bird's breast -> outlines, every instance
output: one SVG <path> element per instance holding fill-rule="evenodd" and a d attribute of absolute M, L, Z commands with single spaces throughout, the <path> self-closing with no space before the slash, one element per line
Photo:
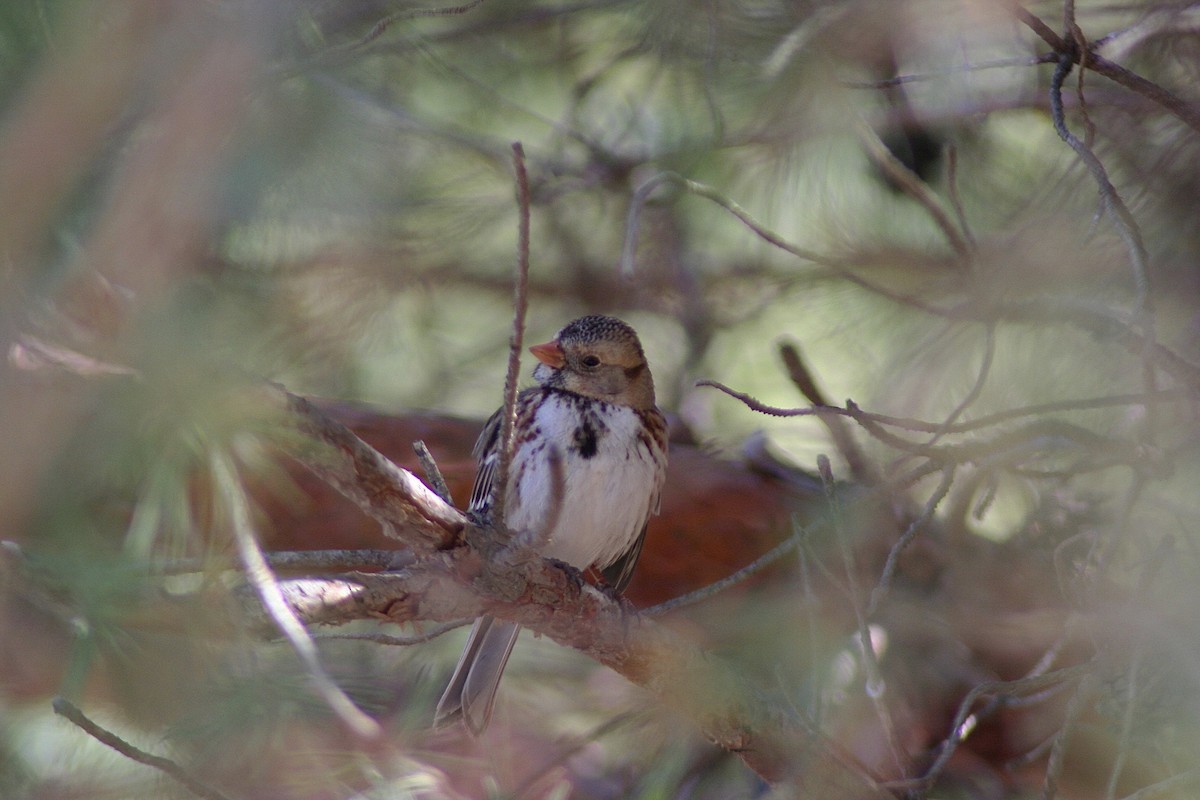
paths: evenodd
<path fill-rule="evenodd" d="M 509 528 L 516 532 L 530 532 L 541 554 L 583 568 L 594 565 L 601 568 L 610 565 L 632 545 L 653 510 L 662 485 L 666 456 L 654 435 L 648 435 L 643 415 L 631 408 L 564 393 L 549 394 L 515 444 L 511 488 L 506 503 Z"/>

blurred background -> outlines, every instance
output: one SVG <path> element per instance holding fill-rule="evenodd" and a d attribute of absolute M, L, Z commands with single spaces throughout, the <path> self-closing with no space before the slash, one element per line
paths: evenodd
<path fill-rule="evenodd" d="M 256 532 L 269 550 L 393 547 L 372 524 L 272 448 L 285 427 L 252 391 L 264 377 L 313 397 L 388 455 L 411 465 L 410 441 L 425 438 L 464 502 L 474 433 L 502 398 L 518 227 L 511 144 L 524 144 L 532 187 L 529 342 L 542 341 L 583 312 L 618 314 L 641 333 L 673 431 L 672 477 L 630 598 L 646 607 L 707 585 L 789 539 L 793 548 L 747 582 L 663 618 L 793 706 L 868 772 L 921 798 L 1194 797 L 1200 789 L 1199 495 L 1200 302 L 1200 5 L 1186 2 L 738 1 L 494 0 L 452 6 L 371 0 L 8 0 L 0 5 L 0 418 L 0 797 L 191 797 L 176 783 L 107 749 L 50 711 L 51 697 L 65 695 L 132 743 L 173 759 L 232 798 L 445 797 L 718 798 L 771 796 L 759 778 L 623 679 L 552 643 L 526 636 L 513 659 L 487 740 L 428 730 L 433 707 L 461 646 L 462 631 L 406 648 L 365 641 L 320 641 L 325 668 L 388 732 L 376 749 L 353 748 L 336 729 L 291 648 L 243 632 L 218 598 L 233 585 L 228 493 L 211 469 L 230 458 L 254 501 Z M 775 407 L 806 408 L 818 394 L 890 420 L 767 416 L 696 380 L 713 379 Z M 1053 42 L 1088 42 L 1096 70 L 1065 77 L 1060 120 L 1052 111 Z M 397 632 L 368 622 L 336 632 Z M 1018 681 L 996 692 L 968 693 L 996 681 Z"/>

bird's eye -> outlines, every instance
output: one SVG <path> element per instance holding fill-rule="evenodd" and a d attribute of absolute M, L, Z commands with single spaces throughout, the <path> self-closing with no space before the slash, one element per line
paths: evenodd
<path fill-rule="evenodd" d="M 599 366 L 600 362 L 600 358 L 595 355 L 587 355 L 581 360 L 584 367 L 593 368 Z"/>

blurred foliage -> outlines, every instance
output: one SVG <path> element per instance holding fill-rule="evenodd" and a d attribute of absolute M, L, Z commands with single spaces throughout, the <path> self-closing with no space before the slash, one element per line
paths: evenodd
<path fill-rule="evenodd" d="M 494 752 L 456 749 L 428 736 L 428 712 L 459 642 L 396 648 L 329 642 L 330 671 L 393 736 L 387 751 L 369 755 L 346 748 L 286 647 L 249 643 L 216 602 L 183 631 L 159 632 L 145 605 L 228 583 L 227 503 L 206 473 L 213 452 L 227 452 L 281 498 L 294 492 L 267 449 L 278 422 L 255 405 L 253 385 L 265 376 L 298 392 L 481 417 L 498 405 L 507 352 L 517 231 L 510 143 L 524 143 L 534 194 L 529 341 L 542 340 L 580 312 L 619 313 L 643 334 L 663 404 L 715 450 L 731 453 L 760 428 L 777 456 L 809 471 L 827 453 L 839 479 L 858 480 L 816 417 L 768 418 L 695 381 L 709 377 L 783 408 L 807 405 L 779 363 L 778 342 L 796 342 L 830 401 L 912 421 L 971 423 L 998 412 L 1100 397 L 1126 400 L 1037 410 L 960 434 L 891 427 L 908 445 L 855 429 L 869 460 L 895 487 L 887 525 L 870 502 L 796 525 L 813 536 L 805 580 L 722 601 L 679 623 L 824 724 L 863 762 L 890 776 L 896 766 L 877 732 L 835 544 L 861 546 L 862 588 L 874 586 L 891 545 L 927 502 L 938 505 L 914 546 L 875 622 L 891 643 L 882 660 L 909 777 L 928 767 L 969 687 L 1028 674 L 1046 653 L 1095 667 L 1082 719 L 1067 721 L 1062 694 L 1025 718 L 1000 707 L 1006 741 L 971 751 L 927 797 L 1029 797 L 1041 790 L 1059 732 L 1074 731 L 1058 791 L 1069 798 L 1116 797 L 1193 768 L 1198 736 L 1197 438 L 1200 134 L 1151 95 L 1088 72 L 1065 81 L 1066 122 L 1103 164 L 1149 252 L 1144 282 L 1094 177 L 1056 133 L 1049 111 L 1049 51 L 1007 3 L 961 0 L 755 2 L 751 0 L 498 0 L 448 8 L 387 0 L 10 0 L 0 5 L 0 318 L 8 363 L 0 382 L 0 509 L 5 537 L 21 543 L 40 591 L 1 601 L 0 796 L 19 798 L 185 796 L 184 790 L 106 751 L 48 713 L 48 694 L 94 696 L 111 726 L 252 797 L 751 797 L 767 791 L 756 778 L 611 674 L 546 643 L 522 643 L 505 686 L 515 724 Z M 1079 1 L 1075 18 L 1097 53 L 1197 107 L 1200 64 L 1194 3 Z M 775 235 L 820 258 L 796 258 L 707 198 L 667 181 L 637 203 L 639 187 L 666 171 L 706 185 Z M 930 202 L 922 203 L 871 154 L 883 146 L 923 178 Z M 205 571 L 150 589 L 143 577 L 179 557 L 207 559 Z M 1025 6 L 1059 31 L 1066 4 L 1040 0 Z M 934 488 L 949 468 L 954 477 L 944 498 Z"/>

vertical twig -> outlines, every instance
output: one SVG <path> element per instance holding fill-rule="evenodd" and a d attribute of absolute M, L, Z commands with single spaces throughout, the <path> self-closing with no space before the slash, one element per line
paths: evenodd
<path fill-rule="evenodd" d="M 209 458 L 216 488 L 227 506 L 233 535 L 247 578 L 258 594 L 268 615 L 291 645 L 307 669 L 320 696 L 350 732 L 363 739 L 377 738 L 381 732 L 377 723 L 358 708 L 336 684 L 321 665 L 316 645 L 288 603 L 258 543 L 254 532 L 247 498 L 230 457 L 215 450 Z"/>
<path fill-rule="evenodd" d="M 972 248 L 976 248 L 976 241 L 967 219 L 958 186 L 958 164 L 957 149 L 952 143 L 946 146 L 947 178 L 947 193 L 953 209 L 955 213 L 959 228 L 967 242 Z"/>
<path fill-rule="evenodd" d="M 1127 250 L 1133 275 L 1134 295 L 1133 317 L 1144 337 L 1141 355 L 1144 388 L 1148 392 L 1156 391 L 1158 383 L 1153 355 L 1157 345 L 1155 319 L 1151 307 L 1147 252 L 1137 221 L 1118 193 L 1102 163 L 1089 145 L 1074 135 L 1067 126 L 1062 98 L 1062 86 L 1073 65 L 1075 54 L 1071 50 L 1081 45 L 1073 38 L 1070 47 L 1064 41 L 1050 84 L 1050 103 L 1052 120 L 1057 133 L 1077 154 L 1098 186 L 1101 211 L 1110 221 Z M 1086 41 L 1074 20 L 1073 3 L 1068 0 L 1066 8 L 1068 27 L 1086 46 Z M 1146 406 L 1146 422 L 1142 427 L 1143 435 L 1148 436 L 1153 429 L 1157 414 L 1152 407 Z M 1081 66 L 1090 63 L 1085 45 L 1078 55 Z"/>
<path fill-rule="evenodd" d="M 1076 95 L 1079 105 L 1079 110 L 1084 126 L 1084 143 L 1089 147 L 1094 143 L 1095 135 L 1095 126 L 1089 114 L 1084 90 L 1085 75 L 1090 65 L 1091 55 L 1088 41 L 1079 24 L 1076 17 L 1074 0 L 1064 0 L 1064 27 L 1077 51 L 1079 68 L 1077 74 Z"/>
<path fill-rule="evenodd" d="M 854 438 L 848 422 L 838 414 L 821 413 L 820 409 L 830 405 L 807 366 L 797 346 L 789 341 L 779 344 L 779 353 L 791 381 L 806 399 L 816 407 L 818 419 L 825 425 L 855 480 L 869 486 L 882 485 L 882 478 Z"/>
<path fill-rule="evenodd" d="M 418 460 L 431 488 L 447 504 L 453 505 L 452 497 L 444 478 L 434 458 L 423 440 L 416 440 L 412 445 Z"/>
<path fill-rule="evenodd" d="M 497 471 L 495 494 L 493 501 L 493 520 L 503 526 L 505 521 L 505 506 L 511 457 L 513 428 L 515 420 L 517 385 L 519 379 L 520 361 L 527 305 L 527 291 L 529 266 L 531 201 L 524 149 L 520 142 L 514 142 L 512 148 L 516 179 L 519 215 L 517 272 L 514 287 L 514 317 L 504 395 L 504 411 L 501 423 L 501 448 Z"/>
<path fill-rule="evenodd" d="M 791 538 L 797 541 L 797 558 L 799 566 L 804 609 L 806 615 L 809 656 L 809 670 L 811 679 L 808 683 L 809 689 L 809 702 L 805 711 L 811 719 L 815 728 L 820 729 L 824 712 L 824 704 L 822 700 L 822 684 L 818 677 L 821 673 L 821 649 L 818 644 L 817 614 L 819 609 L 819 601 L 814 591 L 807 549 L 808 545 L 806 532 L 797 515 L 793 514 L 791 522 L 793 531 Z"/>
<path fill-rule="evenodd" d="M 911 198 L 922 206 L 946 239 L 948 244 L 962 262 L 958 266 L 966 266 L 970 264 L 971 246 L 961 232 L 957 229 L 941 206 L 930 187 L 915 173 L 900 161 L 885 145 L 874 130 L 861 121 L 855 128 L 871 160 Z"/>
<path fill-rule="evenodd" d="M 949 430 L 965 411 L 979 396 L 989 376 L 995 353 L 995 321 L 987 321 L 985 329 L 985 350 L 975 382 L 964 398 L 956 406 L 948 417 L 941 424 L 937 432 L 926 442 L 926 446 L 931 446 L 937 443 Z"/>
<path fill-rule="evenodd" d="M 1057 793 L 1058 780 L 1061 775 L 1071 730 L 1085 710 L 1086 702 L 1091 695 L 1095 678 L 1090 672 L 1083 677 L 1067 705 L 1062 726 L 1058 733 L 1054 738 L 1047 767 L 1041 796 L 1042 800 L 1053 800 Z"/>
<path fill-rule="evenodd" d="M 889 552 L 879 579 L 871 594 L 864 616 L 869 618 L 876 613 L 891 587 L 891 582 L 899 562 L 899 556 L 903 552 L 932 517 L 937 507 L 948 493 L 952 485 L 956 470 L 953 464 L 944 467 L 942 481 L 930 497 L 920 515 L 912 521 L 906 530 L 893 545 Z"/>
<path fill-rule="evenodd" d="M 834 534 L 839 546 L 847 579 L 848 595 L 857 621 L 859 645 L 866 679 L 866 692 L 873 704 L 883 730 L 888 747 L 899 774 L 903 775 L 908 772 L 901 758 L 895 727 L 885 701 L 886 688 L 862 603 L 861 594 L 853 545 L 848 540 L 849 533 L 845 530 L 844 521 L 830 463 L 828 457 L 823 454 L 817 458 L 818 470 L 823 483 L 834 526 Z"/>

